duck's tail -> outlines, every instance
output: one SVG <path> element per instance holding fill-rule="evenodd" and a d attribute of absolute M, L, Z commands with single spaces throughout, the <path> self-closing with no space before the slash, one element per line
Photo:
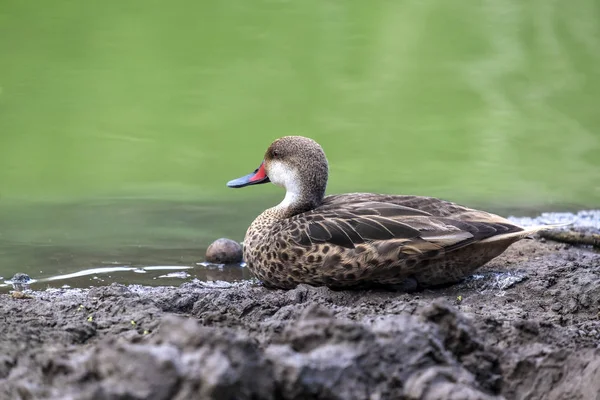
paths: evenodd
<path fill-rule="evenodd" d="M 531 239 L 534 237 L 532 235 L 540 231 L 553 229 L 568 226 L 574 224 L 573 220 L 572 222 L 556 224 L 541 225 L 528 228 L 525 228 L 521 231 L 498 235 L 481 240 L 480 243 L 489 243 L 493 242 L 510 240 L 511 239 L 515 241 L 528 238 Z"/>

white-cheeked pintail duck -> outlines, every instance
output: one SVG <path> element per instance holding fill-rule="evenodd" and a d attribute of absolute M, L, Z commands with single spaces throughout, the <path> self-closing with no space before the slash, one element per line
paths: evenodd
<path fill-rule="evenodd" d="M 524 229 L 499 216 L 435 198 L 418 196 L 357 193 L 325 196 L 328 174 L 328 162 L 322 147 L 312 139 L 299 136 L 287 136 L 276 140 L 270 145 L 259 168 L 249 175 L 227 182 L 229 187 L 235 188 L 271 182 L 286 189 L 285 197 L 281 203 L 265 211 L 256 218 L 247 230 L 243 248 L 244 258 L 250 270 L 268 287 L 290 289 L 301 283 L 336 288 L 345 288 L 375 285 L 408 286 L 417 285 L 421 287 L 454 283 L 502 253 L 513 243 L 549 226 Z"/>

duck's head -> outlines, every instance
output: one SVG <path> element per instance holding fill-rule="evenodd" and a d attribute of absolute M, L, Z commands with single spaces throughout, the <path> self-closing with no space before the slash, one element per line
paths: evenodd
<path fill-rule="evenodd" d="M 324 197 L 328 176 L 328 162 L 322 147 L 312 139 L 300 136 L 286 136 L 276 140 L 269 146 L 259 167 L 252 173 L 228 182 L 227 186 L 234 188 L 240 188 L 246 186 L 271 182 L 286 189 L 286 197 L 278 207 L 293 208 L 297 211 L 311 209 L 319 205 Z"/>

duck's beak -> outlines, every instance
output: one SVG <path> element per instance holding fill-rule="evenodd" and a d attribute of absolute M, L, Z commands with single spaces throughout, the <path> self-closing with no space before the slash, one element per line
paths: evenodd
<path fill-rule="evenodd" d="M 260 165 L 254 172 L 242 177 L 232 180 L 227 183 L 227 186 L 233 188 L 239 188 L 251 185 L 258 184 L 266 183 L 270 182 L 265 170 L 264 161 Z"/>

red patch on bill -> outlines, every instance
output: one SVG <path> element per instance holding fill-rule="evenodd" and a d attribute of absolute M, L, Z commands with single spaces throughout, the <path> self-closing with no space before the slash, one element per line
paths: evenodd
<path fill-rule="evenodd" d="M 254 176 L 253 175 L 250 179 L 251 182 L 255 182 L 255 181 L 264 179 L 266 177 L 266 173 L 264 165 L 264 162 L 262 162 Z"/>

